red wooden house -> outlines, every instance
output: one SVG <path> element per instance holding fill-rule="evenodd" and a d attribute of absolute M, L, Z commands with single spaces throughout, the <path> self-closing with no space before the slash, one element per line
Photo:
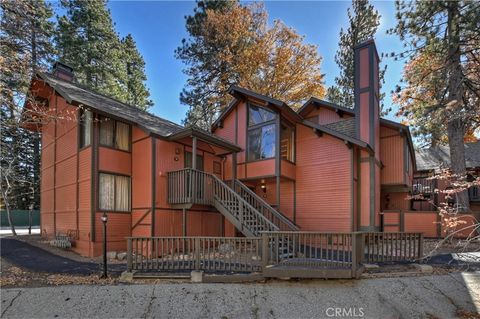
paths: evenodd
<path fill-rule="evenodd" d="M 380 230 L 382 206 L 385 198 L 402 200 L 410 193 L 416 162 L 408 126 L 380 118 L 379 111 L 378 55 L 373 40 L 358 45 L 355 51 L 355 110 L 348 109 L 312 97 L 297 113 L 281 101 L 238 87 L 231 87 L 232 100 L 213 126 L 211 132 L 181 126 L 87 89 L 74 82 L 73 70 L 57 62 L 52 74 L 38 73 L 32 81 L 31 91 L 54 118 L 42 126 L 41 232 L 43 236 L 52 237 L 60 233 L 74 234 L 76 252 L 93 257 L 101 253 L 101 216 L 105 211 L 108 216 L 108 250 L 125 250 L 127 236 L 256 236 L 264 230 L 361 231 Z"/>

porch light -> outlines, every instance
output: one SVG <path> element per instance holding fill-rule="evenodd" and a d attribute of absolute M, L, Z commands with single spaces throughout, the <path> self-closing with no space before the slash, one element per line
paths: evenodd
<path fill-rule="evenodd" d="M 266 193 L 266 185 L 264 181 L 262 181 L 261 186 L 260 186 L 263 192 Z"/>

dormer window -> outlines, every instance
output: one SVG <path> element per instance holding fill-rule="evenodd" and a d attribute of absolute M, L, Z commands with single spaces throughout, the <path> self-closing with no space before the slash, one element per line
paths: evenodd
<path fill-rule="evenodd" d="M 275 157 L 276 151 L 276 120 L 277 114 L 272 111 L 256 105 L 249 105 L 248 120 L 248 160 L 250 161 L 266 159 Z"/>

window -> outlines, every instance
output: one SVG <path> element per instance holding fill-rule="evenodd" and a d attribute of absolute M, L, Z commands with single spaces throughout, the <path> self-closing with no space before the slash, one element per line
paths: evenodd
<path fill-rule="evenodd" d="M 271 111 L 258 106 L 252 105 L 250 105 L 249 110 L 249 126 L 254 126 L 252 125 L 260 124 L 271 121 L 275 120 L 275 113 Z"/>
<path fill-rule="evenodd" d="M 468 189 L 469 197 L 470 201 L 479 202 L 480 202 L 480 186 L 473 186 Z"/>
<path fill-rule="evenodd" d="M 473 202 L 480 202 L 480 186 L 472 186 L 468 188 L 468 190 L 469 200 Z M 471 174 L 468 174 L 467 176 L 467 180 L 468 182 L 472 182 L 476 181 L 477 177 Z"/>
<path fill-rule="evenodd" d="M 280 146 L 280 150 L 281 158 L 288 161 L 293 162 L 295 161 L 295 132 L 293 128 L 289 126 L 284 126 L 282 125 L 281 131 Z"/>
<path fill-rule="evenodd" d="M 89 110 L 83 110 L 82 108 L 80 115 L 80 147 L 81 148 L 88 146 L 91 144 L 92 121 L 93 115 L 92 117 L 92 112 Z"/>
<path fill-rule="evenodd" d="M 126 151 L 130 151 L 130 125 L 117 121 L 111 119 L 106 117 L 101 117 L 100 122 L 100 135 L 99 139 L 100 141 L 100 145 L 114 148 Z"/>
<path fill-rule="evenodd" d="M 276 125 L 275 121 L 276 117 L 276 113 L 258 106 L 250 105 L 249 108 L 248 148 L 248 160 L 255 160 L 271 158 L 275 156 L 276 148 Z"/>
<path fill-rule="evenodd" d="M 108 174 L 104 173 L 99 173 L 99 209 L 103 211 L 113 211 L 126 212 L 130 211 L 130 200 L 131 196 L 130 185 L 130 177 L 126 176 Z"/>

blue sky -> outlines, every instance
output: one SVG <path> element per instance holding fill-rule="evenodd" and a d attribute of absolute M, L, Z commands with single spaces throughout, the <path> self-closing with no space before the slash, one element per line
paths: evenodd
<path fill-rule="evenodd" d="M 179 103 L 179 95 L 187 79 L 182 72 L 184 66 L 181 61 L 175 59 L 174 51 L 183 38 L 187 37 L 184 16 L 192 13 L 196 2 L 184 1 L 111 1 L 108 5 L 118 32 L 123 36 L 131 32 L 145 60 L 149 88 L 155 105 L 150 111 L 160 116 L 179 123 L 184 117 L 188 107 Z M 334 61 L 334 57 L 338 44 L 338 35 L 341 27 L 346 28 L 348 20 L 346 12 L 351 3 L 350 1 L 265 1 L 270 22 L 276 19 L 280 19 L 293 28 L 300 34 L 305 36 L 305 42 L 317 45 L 319 53 L 323 58 L 321 70 L 326 76 L 326 85 L 334 84 L 334 79 L 338 72 L 338 68 Z M 389 1 L 372 1 L 373 4 L 382 16 L 381 23 L 376 38 L 378 52 L 390 52 L 401 48 L 401 43 L 396 36 L 386 35 L 385 31 L 396 24 L 394 3 Z M 387 64 L 386 81 L 383 91 L 387 93 L 385 105 L 391 105 L 390 92 L 400 80 L 403 62 L 389 59 L 383 62 Z M 389 116 L 393 120 L 396 107 Z"/>

